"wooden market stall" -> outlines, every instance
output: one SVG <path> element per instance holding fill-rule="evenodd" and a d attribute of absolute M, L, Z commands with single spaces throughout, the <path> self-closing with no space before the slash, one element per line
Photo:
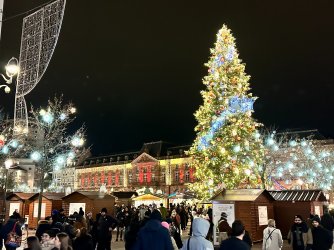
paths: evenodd
<path fill-rule="evenodd" d="M 281 230 L 283 238 L 287 237 L 288 232 L 294 221 L 294 215 L 301 215 L 305 221 L 312 214 L 316 214 L 322 217 L 323 213 L 323 207 L 328 203 L 325 195 L 322 190 L 283 190 L 281 191 L 268 191 L 274 199 L 274 210 L 277 229 L 278 228 Z"/>
<path fill-rule="evenodd" d="M 134 191 L 121 191 L 117 192 L 113 192 L 112 194 L 116 197 L 117 197 L 116 203 L 119 205 L 121 205 L 123 204 L 127 206 L 131 206 L 132 204 L 132 199 L 138 196 L 138 193 Z"/>
<path fill-rule="evenodd" d="M 46 217 L 51 216 L 53 210 L 58 210 L 62 208 L 62 201 L 61 199 L 64 195 L 64 193 L 60 193 L 45 192 L 42 196 L 41 218 L 41 219 L 45 219 Z M 29 228 L 36 229 L 38 224 L 38 207 L 39 193 L 35 194 L 29 198 L 30 203 L 29 206 L 29 222 L 28 224 Z"/>
<path fill-rule="evenodd" d="M 34 195 L 36 194 L 34 193 L 33 193 L 13 192 L 15 193 L 9 193 L 6 198 L 6 213 L 5 218 L 6 220 L 12 215 L 15 210 L 19 213 L 21 217 L 26 218 L 26 222 L 28 225 L 29 219 L 29 205 L 31 202 L 29 199 Z"/>
<path fill-rule="evenodd" d="M 231 227 L 234 220 L 238 219 L 242 221 L 254 242 L 261 241 L 263 238 L 263 231 L 267 224 L 269 219 L 274 217 L 274 211 L 273 204 L 274 200 L 267 190 L 261 189 L 245 189 L 227 190 L 223 190 L 218 192 L 211 198 L 212 202 L 214 229 L 216 233 L 216 227 L 221 216 L 221 213 L 224 212 L 228 215 L 227 220 Z M 214 234 L 214 244 L 218 246 L 218 234 Z"/>
<path fill-rule="evenodd" d="M 108 214 L 113 214 L 113 211 L 115 203 L 116 197 L 112 195 L 106 194 L 102 194 L 97 191 L 75 191 L 62 198 L 62 202 L 64 211 L 67 216 L 72 214 L 76 211 L 78 212 L 80 207 L 82 207 L 85 213 L 92 212 L 94 219 L 99 212 L 100 212 L 102 208 L 107 208 Z"/>
<path fill-rule="evenodd" d="M 161 197 L 151 194 L 145 194 L 141 195 L 132 199 L 134 202 L 136 207 L 140 206 L 142 204 L 146 205 L 155 204 L 159 207 L 159 204 L 162 203 L 165 205 L 166 201 L 165 202 L 165 198 Z"/>

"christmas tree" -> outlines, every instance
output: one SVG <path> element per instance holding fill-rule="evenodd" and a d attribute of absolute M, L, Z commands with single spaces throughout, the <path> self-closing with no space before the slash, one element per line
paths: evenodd
<path fill-rule="evenodd" d="M 204 77 L 203 82 L 206 87 L 201 93 L 204 102 L 195 113 L 195 117 L 199 124 L 194 128 L 198 135 L 188 153 L 192 157 L 196 170 L 196 174 L 197 182 L 191 187 L 197 192 L 200 197 L 205 198 L 209 197 L 219 187 L 234 188 L 259 187 L 261 183 L 258 172 L 262 165 L 264 154 L 264 149 L 260 135 L 257 129 L 261 125 L 252 118 L 253 104 L 256 99 L 249 91 L 249 77 L 245 72 L 245 66 L 238 57 L 237 51 L 235 47 L 235 40 L 228 28 L 224 25 L 218 32 L 216 45 L 211 51 L 211 57 L 206 65 L 208 68 L 208 75 Z"/>

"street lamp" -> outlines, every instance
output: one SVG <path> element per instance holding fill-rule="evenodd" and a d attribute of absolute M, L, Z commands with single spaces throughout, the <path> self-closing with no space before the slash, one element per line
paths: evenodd
<path fill-rule="evenodd" d="M 5 67 L 6 73 L 6 77 L 4 74 L 0 74 L 3 78 L 5 80 L 6 84 L 0 85 L 0 88 L 4 87 L 5 93 L 9 93 L 11 90 L 9 86 L 8 85 L 12 83 L 13 79 L 14 76 L 18 74 L 19 70 L 18 61 L 15 57 L 12 57 L 8 62 L 6 66 Z"/>
<path fill-rule="evenodd" d="M 8 176 L 8 172 L 10 168 L 14 165 L 14 163 L 12 159 L 8 159 L 4 162 L 5 170 L 4 168 L 5 172 L 5 181 L 3 191 L 4 194 L 3 199 L 3 221 L 5 220 L 6 214 L 6 198 L 7 188 Z"/>

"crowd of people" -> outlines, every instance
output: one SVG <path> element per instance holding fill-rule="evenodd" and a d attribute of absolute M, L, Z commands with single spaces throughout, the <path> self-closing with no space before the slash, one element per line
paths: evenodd
<path fill-rule="evenodd" d="M 102 208 L 100 212 L 94 218 L 91 212 L 84 213 L 83 208 L 69 216 L 65 216 L 63 209 L 53 211 L 51 216 L 39 221 L 35 236 L 28 236 L 25 250 L 111 250 L 112 233 L 115 229 L 116 241 L 124 241 L 125 250 L 135 250 L 158 249 L 175 250 L 179 249 L 186 250 L 214 249 L 213 242 L 214 233 L 218 239 L 220 250 L 236 249 L 243 250 L 251 249 L 253 244 L 251 238 L 242 221 L 236 220 L 230 225 L 227 221 L 227 214 L 223 211 L 216 227 L 216 232 L 213 232 L 212 209 L 182 204 L 172 205 L 169 210 L 162 204 L 158 206 L 154 204 L 147 206 L 143 204 L 138 207 L 121 205 L 116 205 L 109 215 L 106 208 Z M 328 212 L 321 217 L 312 214 L 305 222 L 300 215 L 296 215 L 292 226 L 287 237 L 292 250 L 326 250 L 333 249 L 333 240 L 334 220 Z M 15 250 L 22 234 L 21 225 L 22 219 L 18 213 L 14 212 L 7 222 L 0 228 L 0 250 L 4 244 L 6 250 Z M 276 226 L 275 220 L 269 218 L 268 225 L 263 231 L 263 237 L 262 250 L 278 250 L 283 248 L 283 240 L 281 232 Z M 189 228 L 189 237 L 182 242 L 181 235 L 188 231 Z"/>

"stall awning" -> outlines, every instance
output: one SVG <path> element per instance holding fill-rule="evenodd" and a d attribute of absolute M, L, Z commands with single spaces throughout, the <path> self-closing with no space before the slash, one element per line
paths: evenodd
<path fill-rule="evenodd" d="M 327 201 L 327 200 L 322 190 L 283 190 L 281 191 L 269 191 L 270 195 L 277 201 Z"/>
<path fill-rule="evenodd" d="M 132 199 L 132 200 L 137 201 L 147 201 L 145 200 L 157 201 L 162 199 L 164 199 L 157 196 L 155 196 L 151 194 L 145 194 L 140 196 L 139 196 Z"/>

